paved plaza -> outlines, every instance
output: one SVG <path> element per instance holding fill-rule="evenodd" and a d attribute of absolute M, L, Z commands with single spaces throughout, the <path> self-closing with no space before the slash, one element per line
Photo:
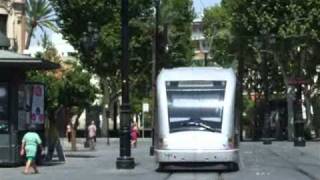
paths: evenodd
<path fill-rule="evenodd" d="M 63 140 L 67 162 L 61 163 L 54 161 L 51 164 L 40 166 L 40 174 L 22 175 L 23 167 L 0 168 L 0 180 L 19 180 L 23 179 L 60 180 L 93 180 L 97 179 L 110 180 L 196 180 L 253 180 L 257 179 L 266 180 L 281 180 L 285 179 L 292 180 L 320 180 L 320 142 L 307 142 L 307 147 L 293 147 L 292 142 L 273 142 L 272 145 L 264 145 L 260 142 L 243 142 L 241 145 L 241 153 L 240 170 L 237 172 L 212 172 L 208 171 L 202 172 L 197 171 L 179 172 L 159 172 L 155 171 L 157 166 L 154 161 L 154 157 L 149 156 L 150 139 L 139 140 L 138 148 L 132 150 L 132 154 L 135 159 L 136 165 L 135 169 L 131 170 L 117 170 L 115 165 L 116 159 L 119 155 L 119 143 L 118 139 L 111 139 L 111 144 L 108 146 L 105 139 L 99 138 L 97 145 L 97 150 L 93 151 L 83 148 L 82 139 L 78 140 L 78 151 L 74 152 L 70 152 L 70 145 Z"/>

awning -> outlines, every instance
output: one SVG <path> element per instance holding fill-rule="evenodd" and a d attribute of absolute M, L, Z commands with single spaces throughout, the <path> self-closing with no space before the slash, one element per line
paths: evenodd
<path fill-rule="evenodd" d="M 31 70 L 51 70 L 60 68 L 60 65 L 43 59 L 35 58 L 25 55 L 6 50 L 0 50 L 0 69 L 14 68 L 18 69 Z"/>

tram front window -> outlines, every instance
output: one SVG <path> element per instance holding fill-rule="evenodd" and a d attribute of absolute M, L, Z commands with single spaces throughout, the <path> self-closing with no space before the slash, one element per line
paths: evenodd
<path fill-rule="evenodd" d="M 225 90 L 226 81 L 171 81 L 166 83 L 168 106 L 168 114 L 170 126 L 170 132 L 191 131 L 202 131 L 221 132 L 223 110 Z"/>

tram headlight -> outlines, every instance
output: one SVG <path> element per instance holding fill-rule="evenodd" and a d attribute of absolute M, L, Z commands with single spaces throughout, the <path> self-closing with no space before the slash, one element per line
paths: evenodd
<path fill-rule="evenodd" d="M 166 149 L 168 146 L 168 139 L 166 138 L 159 138 L 159 148 L 162 149 Z"/>

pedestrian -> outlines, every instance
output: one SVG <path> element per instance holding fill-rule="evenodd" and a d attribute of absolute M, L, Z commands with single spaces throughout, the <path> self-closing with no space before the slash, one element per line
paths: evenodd
<path fill-rule="evenodd" d="M 47 142 L 48 145 L 46 159 L 47 161 L 51 161 L 53 157 L 54 151 L 55 150 L 56 150 L 59 160 L 60 161 L 64 162 L 65 161 L 65 157 L 62 146 L 61 145 L 58 131 L 56 125 L 56 121 L 55 119 L 51 119 L 50 121 L 49 119 L 49 125 L 48 129 Z"/>
<path fill-rule="evenodd" d="M 139 135 L 139 131 L 137 125 L 137 123 L 135 122 L 133 122 L 131 128 L 130 132 L 131 140 L 131 146 L 135 148 L 137 147 L 137 140 Z"/>
<path fill-rule="evenodd" d="M 68 123 L 66 129 L 66 137 L 68 138 L 68 142 L 71 143 L 71 136 L 72 130 L 71 129 L 71 125 L 72 124 Z"/>
<path fill-rule="evenodd" d="M 42 142 L 39 135 L 35 131 L 36 129 L 34 124 L 30 124 L 28 128 L 28 132 L 23 136 L 21 148 L 20 153 L 21 156 L 26 156 L 26 164 L 23 173 L 25 174 L 29 174 L 30 172 L 30 168 L 31 166 L 34 170 L 34 173 L 39 173 L 36 163 L 36 156 L 38 148 L 39 147 L 40 147 L 41 153 L 42 156 L 43 152 Z"/>
<path fill-rule="evenodd" d="M 88 130 L 89 146 L 91 150 L 94 150 L 95 149 L 95 145 L 96 131 L 97 129 L 94 121 L 91 121 L 91 125 L 89 125 Z"/>

